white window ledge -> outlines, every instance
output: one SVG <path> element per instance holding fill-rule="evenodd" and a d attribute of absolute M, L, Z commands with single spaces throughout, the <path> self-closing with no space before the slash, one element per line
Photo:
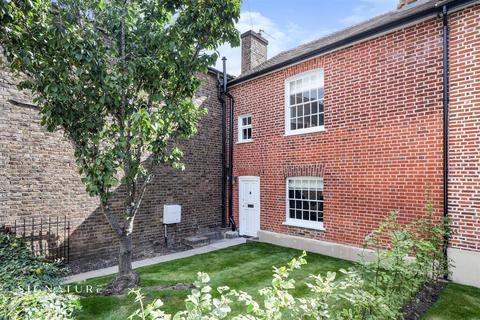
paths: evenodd
<path fill-rule="evenodd" d="M 318 127 L 303 129 L 294 130 L 285 132 L 284 136 L 289 136 L 306 134 L 320 132 L 326 132 L 326 130 L 324 126 L 320 126 Z"/>
<path fill-rule="evenodd" d="M 253 143 L 255 141 L 252 139 L 247 140 L 237 141 L 237 145 L 238 144 Z"/>
<path fill-rule="evenodd" d="M 323 222 L 318 222 L 308 221 L 298 220 L 288 219 L 287 221 L 283 222 L 283 225 L 303 228 L 316 230 L 321 231 L 326 231 Z"/>

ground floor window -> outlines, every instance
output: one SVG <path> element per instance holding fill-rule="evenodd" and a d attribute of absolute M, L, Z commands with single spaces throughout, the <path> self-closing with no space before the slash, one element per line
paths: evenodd
<path fill-rule="evenodd" d="M 308 228 L 319 229 L 323 229 L 323 207 L 324 203 L 323 192 L 324 187 L 323 178 L 315 177 L 290 177 L 286 179 L 287 199 L 287 215 L 286 224 L 291 225 Z"/>

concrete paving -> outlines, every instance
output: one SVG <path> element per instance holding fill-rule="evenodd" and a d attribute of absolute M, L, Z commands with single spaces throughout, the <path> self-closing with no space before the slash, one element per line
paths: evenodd
<path fill-rule="evenodd" d="M 137 268 L 156 264 L 188 257 L 196 255 L 210 252 L 234 246 L 246 243 L 246 238 L 235 238 L 233 239 L 225 239 L 213 241 L 208 245 L 184 251 L 174 253 L 141 260 L 133 262 L 133 268 Z M 118 266 L 109 267 L 101 269 L 78 274 L 67 277 L 63 280 L 66 284 L 73 283 L 97 277 L 114 274 L 118 272 Z"/>

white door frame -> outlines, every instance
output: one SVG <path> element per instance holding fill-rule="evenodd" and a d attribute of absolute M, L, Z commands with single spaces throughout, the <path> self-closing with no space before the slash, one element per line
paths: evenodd
<path fill-rule="evenodd" d="M 239 233 L 242 235 L 257 237 L 257 233 L 260 229 L 260 177 L 254 176 L 240 176 L 238 179 L 239 186 L 238 187 L 239 193 L 238 191 L 239 215 L 239 225 L 240 223 Z M 243 217 L 244 211 L 244 206 L 246 205 L 242 200 L 242 183 L 247 181 L 253 181 L 257 182 L 258 188 L 255 211 L 256 211 L 256 221 L 249 221 L 249 223 L 246 223 L 246 218 L 248 217 Z M 247 229 L 250 228 L 250 230 Z"/>

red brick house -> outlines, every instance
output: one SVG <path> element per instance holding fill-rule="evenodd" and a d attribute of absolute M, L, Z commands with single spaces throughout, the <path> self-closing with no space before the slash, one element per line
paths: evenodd
<path fill-rule="evenodd" d="M 259 237 L 262 241 L 306 249 L 347 259 L 355 259 L 365 236 L 393 210 L 399 210 L 399 218 L 406 222 L 424 213 L 427 199 L 433 201 L 435 216 L 448 215 L 455 233 L 449 244 L 448 254 L 455 264 L 452 279 L 458 282 L 480 286 L 480 1 L 448 1 L 424 0 L 420 1 L 400 1 L 398 9 L 350 28 L 282 53 L 268 60 L 266 56 L 268 41 L 252 30 L 242 35 L 242 74 L 228 84 L 228 92 L 235 102 L 233 110 L 233 215 L 241 234 Z"/>

